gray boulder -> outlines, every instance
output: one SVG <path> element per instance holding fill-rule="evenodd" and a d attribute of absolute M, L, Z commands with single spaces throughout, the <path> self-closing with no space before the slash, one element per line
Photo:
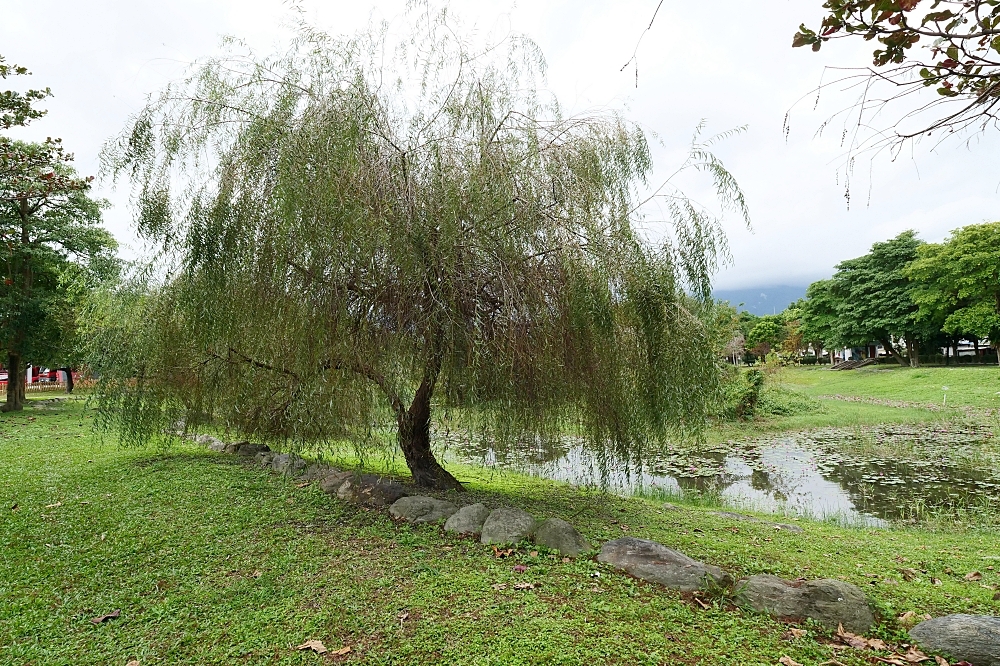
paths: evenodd
<path fill-rule="evenodd" d="M 305 460 L 293 454 L 278 454 L 273 457 L 271 464 L 272 470 L 288 476 L 296 475 L 302 472 L 307 464 Z"/>
<path fill-rule="evenodd" d="M 511 545 L 516 544 L 531 537 L 535 526 L 535 519 L 525 511 L 515 508 L 499 508 L 491 512 L 484 522 L 481 533 L 481 540 L 482 544 Z"/>
<path fill-rule="evenodd" d="M 226 444 L 222 440 L 210 435 L 204 434 L 194 437 L 194 441 L 199 444 L 203 445 L 214 451 L 222 452 Z"/>
<path fill-rule="evenodd" d="M 446 521 L 444 527 L 444 531 L 465 534 L 472 534 L 477 535 L 481 534 L 484 523 L 490 514 L 490 510 L 482 504 L 477 503 L 472 505 L 463 506 Z"/>
<path fill-rule="evenodd" d="M 1000 617 L 954 614 L 921 622 L 910 630 L 909 635 L 923 649 L 937 653 L 943 653 L 954 659 L 968 662 L 976 666 L 1000 666 Z"/>
<path fill-rule="evenodd" d="M 565 556 L 575 557 L 592 549 L 591 545 L 572 525 L 565 521 L 557 518 L 550 518 L 543 522 L 535 529 L 534 542 L 538 545 L 548 549 L 556 551 Z"/>
<path fill-rule="evenodd" d="M 321 480 L 332 473 L 339 471 L 327 465 L 320 463 L 314 463 L 307 466 L 304 470 L 302 476 L 302 481 L 310 481 Z"/>
<path fill-rule="evenodd" d="M 264 451 L 259 453 L 255 456 L 255 460 L 257 463 L 267 467 L 271 466 L 275 454 L 270 451 Z"/>
<path fill-rule="evenodd" d="M 245 442 L 238 442 L 227 445 L 227 452 L 229 452 L 229 448 L 234 447 L 232 452 L 238 455 L 248 457 L 256 457 L 258 454 L 270 451 L 269 446 L 262 444 Z"/>
<path fill-rule="evenodd" d="M 635 577 L 681 591 L 693 591 L 714 585 L 728 587 L 732 582 L 731 577 L 716 566 L 701 563 L 679 552 L 653 541 L 631 537 L 625 537 L 604 544 L 598 556 L 598 561 L 609 564 Z"/>
<path fill-rule="evenodd" d="M 458 507 L 453 503 L 428 497 L 418 496 L 407 496 L 399 499 L 390 506 L 389 513 L 394 519 L 415 523 L 435 523 L 447 519 L 458 511 Z"/>
<path fill-rule="evenodd" d="M 320 487 L 322 491 L 330 495 L 336 495 L 343 484 L 355 475 L 353 472 L 345 472 L 335 470 L 325 476 L 320 481 Z"/>
<path fill-rule="evenodd" d="M 340 499 L 363 505 L 378 507 L 388 507 L 407 494 L 404 488 L 398 483 L 384 479 L 380 476 L 367 474 L 369 475 L 351 476 L 338 488 L 337 495 Z"/>
<path fill-rule="evenodd" d="M 735 594 L 740 603 L 756 611 L 770 614 L 775 617 L 790 620 L 811 618 L 833 632 L 840 624 L 848 631 L 859 634 L 865 634 L 874 625 L 874 618 L 868 598 L 862 590 L 855 585 L 834 579 L 823 579 L 811 581 L 789 581 L 770 575 L 756 575 L 739 582 Z"/>

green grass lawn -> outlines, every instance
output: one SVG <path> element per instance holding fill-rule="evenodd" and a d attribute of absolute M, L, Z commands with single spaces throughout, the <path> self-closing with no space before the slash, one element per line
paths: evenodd
<path fill-rule="evenodd" d="M 677 593 L 630 579 L 588 559 L 567 563 L 522 549 L 502 560 L 477 542 L 444 534 L 438 527 L 395 525 L 384 511 L 364 510 L 231 457 L 183 444 L 167 449 L 124 450 L 95 438 L 80 402 L 0 418 L 0 664 L 142 664 L 429 664 L 776 664 L 783 654 L 811 666 L 833 658 L 822 631 L 810 627 L 807 637 L 786 641 L 781 622 L 719 605 L 704 610 Z M 722 519 L 697 506 L 668 507 L 648 499 L 623 499 L 520 476 L 455 467 L 471 489 L 460 501 L 519 506 L 539 516 L 568 518 L 594 543 L 627 534 L 656 540 L 740 575 L 768 572 L 787 577 L 841 577 L 868 589 L 883 618 L 874 634 L 897 642 L 906 638 L 893 618 L 906 611 L 939 615 L 952 612 L 998 613 L 993 588 L 1000 583 L 1000 535 L 991 530 L 854 529 L 803 521 L 804 535 L 776 531 L 768 526 Z M 293 648 L 314 638 L 332 650 L 350 646 L 347 655 L 320 657 Z M 836 652 L 839 662 L 851 666 L 869 663 L 865 654 Z M 95 626 L 89 619 L 118 609 L 122 616 Z M 897 570 L 906 566 L 919 570 L 918 578 L 906 582 Z M 514 582 L 541 583 L 535 590 L 513 590 Z M 962 578 L 973 570 L 985 574 L 979 583 Z M 516 563 L 528 566 L 525 573 L 513 573 Z"/>
<path fill-rule="evenodd" d="M 827 368 L 815 367 L 788 368 L 782 371 L 778 381 L 796 388 L 813 397 L 836 395 L 862 397 L 937 406 L 943 405 L 945 394 L 948 406 L 995 410 L 1000 407 L 1000 366 L 979 366 L 907 368 L 896 366 L 871 366 L 851 371 L 832 371 Z"/>

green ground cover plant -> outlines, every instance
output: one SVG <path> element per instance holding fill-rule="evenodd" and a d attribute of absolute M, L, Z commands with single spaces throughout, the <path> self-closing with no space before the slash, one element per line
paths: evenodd
<path fill-rule="evenodd" d="M 803 664 L 818 664 L 834 656 L 823 631 L 811 626 L 802 638 L 783 639 L 787 626 L 766 617 L 734 610 L 718 599 L 705 610 L 683 595 L 632 580 L 587 559 L 566 563 L 525 547 L 502 559 L 477 542 L 444 534 L 438 527 L 395 525 L 385 512 L 358 508 L 237 459 L 183 443 L 165 449 L 123 449 L 94 435 L 81 401 L 32 408 L 0 419 L 0 664 L 34 664 L 217 663 L 266 664 L 356 663 L 385 664 L 459 663 L 464 664 L 775 664 L 784 654 Z M 803 535 L 777 531 L 768 525 L 722 519 L 703 507 L 613 496 L 528 477 L 456 464 L 449 467 L 470 489 L 462 501 L 519 506 L 538 516 L 569 519 L 595 543 L 628 534 L 653 539 L 740 575 L 766 572 L 788 577 L 840 577 L 866 588 L 876 601 L 882 620 L 874 634 L 893 641 L 905 639 L 895 618 L 902 613 L 996 613 L 1000 536 L 993 530 L 948 527 L 860 529 L 802 520 Z M 313 638 L 346 654 L 322 657 L 294 649 Z M 864 654 L 839 650 L 835 658 L 849 666 L 868 663 Z M 90 619 L 119 609 L 121 616 L 96 625 Z M 517 581 L 541 584 L 534 589 L 514 590 Z M 970 572 L 981 572 L 982 580 L 965 580 Z"/>

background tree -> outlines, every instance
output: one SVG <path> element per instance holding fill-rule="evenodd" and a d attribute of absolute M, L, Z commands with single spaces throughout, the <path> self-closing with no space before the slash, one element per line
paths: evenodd
<path fill-rule="evenodd" d="M 810 46 L 816 52 L 828 40 L 845 38 L 874 40 L 879 44 L 873 53 L 873 66 L 859 73 L 863 92 L 855 108 L 860 116 L 858 125 L 866 124 L 880 114 L 886 115 L 885 105 L 908 98 L 926 88 L 934 89 L 936 96 L 930 100 L 915 99 L 901 110 L 893 132 L 874 132 L 872 146 L 895 144 L 940 130 L 948 132 L 995 126 L 1000 102 L 1000 4 L 995 0 L 828 0 L 822 4 L 827 12 L 818 29 L 810 29 L 803 24 L 793 38 L 793 47 Z M 887 86 L 887 95 L 883 97 L 876 91 Z"/>
<path fill-rule="evenodd" d="M 917 248 L 922 244 L 913 231 L 905 231 L 892 240 L 873 244 L 869 254 L 839 263 L 829 293 L 833 296 L 837 315 L 835 326 L 836 338 L 850 346 L 864 346 L 876 340 L 902 365 L 918 365 L 920 334 L 926 330 L 917 320 L 917 306 L 913 298 L 912 286 L 905 272 L 906 266 L 917 257 Z M 906 344 L 906 358 L 894 342 L 899 338 Z"/>
<path fill-rule="evenodd" d="M 919 317 L 929 325 L 957 337 L 988 338 L 995 348 L 1000 342 L 1000 222 L 970 225 L 954 231 L 944 243 L 924 245 L 918 249 L 918 258 L 907 268 L 907 275 L 915 283 L 914 298 L 919 307 Z"/>
<path fill-rule="evenodd" d="M 785 327 L 781 317 L 776 315 L 767 315 L 759 318 L 751 330 L 747 338 L 747 344 L 756 356 L 760 357 L 765 356 L 780 345 L 785 336 Z"/>
<path fill-rule="evenodd" d="M 834 292 L 834 284 L 832 280 L 821 280 L 810 284 L 807 290 L 805 299 L 801 304 L 801 333 L 804 339 L 810 343 L 818 357 L 822 349 L 830 348 L 830 364 L 834 363 L 833 346 L 839 344 L 837 336 L 837 327 L 838 317 L 837 308 L 838 300 Z"/>
<path fill-rule="evenodd" d="M 675 224 L 674 242 L 654 247 L 634 230 L 651 162 L 642 130 L 611 113 L 568 118 L 536 92 L 543 62 L 534 45 L 520 37 L 476 51 L 440 19 L 423 19 L 410 42 L 393 47 L 383 34 L 340 40 L 306 29 L 289 53 L 275 58 L 210 60 L 143 110 L 107 153 L 109 170 L 134 177 L 140 233 L 160 248 L 149 273 L 166 277 L 122 289 L 122 316 L 107 317 L 98 359 L 102 422 L 141 442 L 190 409 L 205 409 L 244 434 L 269 441 L 306 443 L 341 438 L 382 447 L 381 430 L 390 423 L 415 483 L 436 488 L 460 487 L 431 452 L 432 415 L 438 407 L 498 446 L 577 430 L 595 448 L 613 447 L 634 461 L 669 433 L 698 428 L 718 386 L 716 354 L 698 308 L 710 298 L 709 279 L 720 237 L 715 219 L 668 185 L 658 190 Z M 711 175 L 722 201 L 746 215 L 741 192 L 705 143 L 696 141 L 682 170 L 699 169 Z"/>
<path fill-rule="evenodd" d="M 23 406 L 25 360 L 52 358 L 65 340 L 67 282 L 73 262 L 85 265 L 94 257 L 115 250 L 115 241 L 100 225 L 100 203 L 87 195 L 92 178 L 79 178 L 71 165 L 73 156 L 65 151 L 59 139 L 49 139 L 42 143 L 21 142 L 0 134 L 0 268 L 3 282 L 0 286 L 0 349 L 6 350 L 8 374 L 7 397 L 3 411 L 21 410 Z M 32 108 L 31 103 L 48 95 L 48 90 L 21 94 L 10 91 L 0 94 L 0 118 L 5 129 L 24 124 L 45 114 Z M 0 74 L 26 74 L 24 68 L 3 66 L 0 58 Z"/>

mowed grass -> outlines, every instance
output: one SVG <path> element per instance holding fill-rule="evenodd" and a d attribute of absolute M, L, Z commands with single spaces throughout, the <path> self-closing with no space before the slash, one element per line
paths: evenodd
<path fill-rule="evenodd" d="M 503 560 L 478 542 L 443 533 L 439 527 L 394 524 L 385 511 L 362 509 L 253 466 L 245 460 L 183 444 L 166 449 L 123 450 L 94 436 L 80 402 L 0 418 L 0 664 L 85 664 L 251 664 L 776 664 L 784 654 L 808 666 L 829 660 L 836 653 L 823 643 L 829 635 L 813 626 L 805 638 L 783 640 L 785 624 L 733 608 L 722 599 L 705 611 L 682 595 L 620 575 L 588 558 L 567 564 L 525 547 Z M 907 610 L 938 615 L 954 612 L 997 613 L 994 588 L 1000 583 L 1000 535 L 988 530 L 852 529 L 802 521 L 803 535 L 721 518 L 698 506 L 672 508 L 643 498 L 624 499 L 525 477 L 460 466 L 453 469 L 471 488 L 457 501 L 519 506 L 538 516 L 570 519 L 595 544 L 625 534 L 656 540 L 724 568 L 736 576 L 771 573 L 790 578 L 841 577 L 868 589 L 882 617 L 874 634 L 895 642 L 906 639 L 894 618 Z M 349 654 L 321 657 L 294 648 L 314 638 L 333 650 L 350 647 Z M 850 666 L 870 663 L 864 654 L 840 650 L 835 658 Z M 118 609 L 122 616 L 94 626 L 89 619 Z M 900 568 L 918 569 L 915 580 L 904 581 Z M 535 589 L 513 590 L 517 581 L 540 584 Z M 965 573 L 981 571 L 982 581 L 965 581 Z"/>
<path fill-rule="evenodd" d="M 788 368 L 781 371 L 779 381 L 814 397 L 836 395 L 872 398 L 880 400 L 909 402 L 923 405 L 942 406 L 946 394 L 949 407 L 969 407 L 983 410 L 1000 408 L 1000 368 L 994 365 L 908 368 L 884 365 L 849 371 L 832 371 L 827 368 L 815 367 Z"/>

